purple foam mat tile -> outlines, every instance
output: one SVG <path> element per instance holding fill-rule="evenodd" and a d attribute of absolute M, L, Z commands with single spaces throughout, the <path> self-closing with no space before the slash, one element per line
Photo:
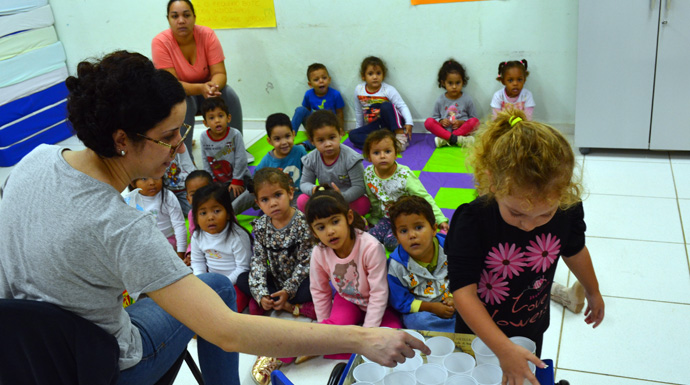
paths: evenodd
<path fill-rule="evenodd" d="M 413 133 L 412 138 L 408 147 L 403 153 L 402 158 L 398 158 L 398 163 L 408 166 L 412 170 L 422 170 L 432 155 L 435 149 L 434 136 L 432 135 L 421 133 Z"/>
<path fill-rule="evenodd" d="M 472 174 L 456 173 L 445 173 L 427 172 L 421 171 L 419 178 L 420 182 L 424 185 L 431 196 L 435 197 L 441 187 L 452 188 L 465 188 L 470 189 L 474 188 Z"/>
<path fill-rule="evenodd" d="M 446 218 L 448 218 L 450 222 L 456 209 L 453 209 L 441 208 L 441 210 Z"/>
<path fill-rule="evenodd" d="M 241 213 L 243 215 L 252 216 L 256 216 L 258 217 L 263 215 L 263 213 L 261 210 L 257 210 L 253 208 L 250 208 Z"/>

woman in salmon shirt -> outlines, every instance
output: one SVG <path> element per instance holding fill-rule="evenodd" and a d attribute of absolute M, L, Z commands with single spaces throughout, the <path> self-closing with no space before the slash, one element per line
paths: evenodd
<path fill-rule="evenodd" d="M 185 123 L 192 127 L 190 134 L 186 136 L 185 145 L 191 150 L 193 136 L 194 118 L 199 106 L 204 98 L 220 96 L 224 99 L 231 115 L 231 126 L 238 129 L 242 134 L 242 110 L 239 98 L 232 88 L 226 84 L 227 78 L 223 52 L 220 42 L 211 28 L 195 24 L 196 18 L 194 8 L 190 0 L 169 0 L 167 7 L 167 16 L 170 28 L 158 34 L 152 41 L 152 54 L 153 62 L 156 68 L 165 70 L 175 75 L 182 85 L 187 95 L 187 107 L 185 119 Z M 252 155 L 248 154 L 249 162 L 253 161 Z"/>

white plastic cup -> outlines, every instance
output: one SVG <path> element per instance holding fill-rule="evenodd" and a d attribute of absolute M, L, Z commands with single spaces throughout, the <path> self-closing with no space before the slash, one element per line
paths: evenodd
<path fill-rule="evenodd" d="M 424 343 L 425 342 L 425 338 L 423 335 L 416 331 L 411 329 L 403 329 L 405 332 L 418 339 L 422 342 Z M 417 355 L 421 355 L 421 351 L 417 349 L 413 349 Z"/>
<path fill-rule="evenodd" d="M 369 382 L 373 384 L 378 385 L 383 384 L 383 379 L 387 373 L 386 368 L 376 363 L 363 363 L 355 367 L 353 371 L 353 376 L 356 382 Z"/>
<path fill-rule="evenodd" d="M 491 350 L 481 339 L 477 337 L 472 341 L 471 346 L 472 350 L 473 350 L 476 362 L 477 365 L 486 364 L 490 364 L 499 365 L 499 361 L 495 354 Z"/>
<path fill-rule="evenodd" d="M 413 372 L 423 364 L 423 359 L 418 352 L 414 357 L 410 358 L 406 358 L 405 362 L 396 365 L 393 369 L 394 372 L 398 371 L 407 372 Z"/>
<path fill-rule="evenodd" d="M 534 364 L 530 361 L 528 361 L 528 365 L 533 375 L 534 374 L 535 374 L 536 369 L 536 365 Z M 525 379 L 523 383 L 523 385 L 531 385 L 531 382 L 527 379 Z"/>
<path fill-rule="evenodd" d="M 455 349 L 455 344 L 453 340 L 449 338 L 442 336 L 438 336 L 430 338 L 426 342 L 426 344 L 432 352 L 427 356 L 427 363 L 434 363 L 439 365 L 443 365 L 444 359 L 452 353 Z"/>
<path fill-rule="evenodd" d="M 482 364 L 475 367 L 472 371 L 471 376 L 477 381 L 478 385 L 501 385 L 503 375 L 502 370 L 499 366 L 491 364 Z"/>
<path fill-rule="evenodd" d="M 510 340 L 514 343 L 522 347 L 523 347 L 529 351 L 533 354 L 536 352 L 536 343 L 530 339 L 526 337 L 518 336 L 513 336 L 515 337 L 510 337 Z"/>
<path fill-rule="evenodd" d="M 441 366 L 436 364 L 430 363 L 421 365 L 415 372 L 416 381 L 418 385 L 443 385 L 447 378 L 447 373 L 445 369 Z"/>
<path fill-rule="evenodd" d="M 471 371 L 475 366 L 475 359 L 470 355 L 466 353 L 460 352 L 454 352 L 447 356 L 443 361 L 443 365 L 450 375 L 461 374 L 470 375 Z"/>
<path fill-rule="evenodd" d="M 445 383 L 445 385 L 478 385 L 477 381 L 469 375 L 461 374 L 457 374 L 459 375 L 453 375 L 449 377 L 448 378 Z"/>
<path fill-rule="evenodd" d="M 410 372 L 399 371 L 390 373 L 385 376 L 383 381 L 383 385 L 416 385 L 416 381 L 415 376 Z"/>

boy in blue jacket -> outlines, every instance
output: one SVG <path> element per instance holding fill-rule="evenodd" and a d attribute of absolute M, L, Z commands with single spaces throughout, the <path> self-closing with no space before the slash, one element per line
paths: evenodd
<path fill-rule="evenodd" d="M 425 199 L 417 196 L 405 196 L 396 201 L 389 211 L 393 232 L 400 244 L 390 256 L 388 269 L 389 295 L 389 303 L 402 314 L 404 324 L 406 328 L 446 332 L 455 332 L 455 310 L 449 288 L 447 258 L 443 250 L 446 235 L 436 233 L 437 228 L 432 207 Z"/>

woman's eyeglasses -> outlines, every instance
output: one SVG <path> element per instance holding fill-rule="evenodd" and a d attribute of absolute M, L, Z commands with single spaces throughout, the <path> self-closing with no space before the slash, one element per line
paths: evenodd
<path fill-rule="evenodd" d="M 185 123 L 181 126 L 186 130 L 180 141 L 174 146 L 170 144 L 148 137 L 142 134 L 137 134 L 137 135 L 155 143 L 170 148 L 170 156 L 171 158 L 175 156 L 175 154 L 179 148 L 184 142 L 185 139 L 191 130 L 191 126 Z"/>

